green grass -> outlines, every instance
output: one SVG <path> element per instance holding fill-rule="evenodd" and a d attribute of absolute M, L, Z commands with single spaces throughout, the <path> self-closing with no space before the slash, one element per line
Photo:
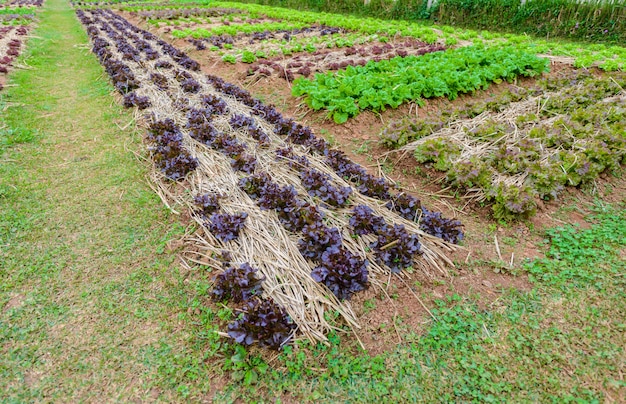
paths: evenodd
<path fill-rule="evenodd" d="M 390 351 L 373 357 L 359 350 L 351 334 L 330 334 L 331 347 L 300 343 L 275 357 L 231 344 L 216 333 L 234 316 L 230 308 L 209 305 L 210 275 L 204 268 L 183 269 L 166 243 L 184 233 L 180 223 L 167 212 L 145 182 L 146 168 L 130 151 L 142 150 L 140 131 L 131 125 L 123 129 L 133 118 L 112 99 L 112 86 L 88 48 L 86 35 L 64 0 L 48 0 L 23 59 L 34 69 L 14 71 L 9 82 L 15 85 L 0 93 L 3 111 L 0 134 L 0 387 L 2 402 L 152 401 L 175 402 L 214 399 L 218 402 L 241 401 L 273 401 L 276 397 L 295 402 L 443 402 L 454 401 L 501 402 L 599 402 L 625 399 L 626 298 L 625 293 L 626 205 L 596 204 L 588 230 L 569 226 L 546 233 L 546 258 L 523 264 L 535 287 L 529 292 L 509 291 L 485 308 L 477 298 L 452 296 L 439 301 L 431 311 L 437 319 L 417 331 L 399 321 L 397 325 L 404 341 Z"/>
<path fill-rule="evenodd" d="M 329 349 L 321 346 L 303 349 L 288 349 L 281 358 L 286 368 L 269 373 L 250 388 L 233 383 L 224 393 L 224 399 L 232 399 L 243 394 L 250 399 L 257 397 L 259 391 L 283 391 L 306 400 L 369 402 L 380 400 L 394 402 L 599 402 L 623 399 L 626 389 L 622 375 L 626 366 L 625 280 L 626 216 L 623 205 L 614 207 L 598 204 L 591 229 L 584 230 L 571 226 L 550 230 L 546 235 L 550 248 L 545 259 L 526 262 L 523 268 L 530 274 L 535 286 L 528 294 L 510 290 L 497 304 L 482 310 L 475 300 L 455 296 L 439 301 L 433 313 L 437 320 L 421 335 L 405 330 L 403 343 L 392 352 L 372 357 L 339 343 L 338 336 L 330 338 L 334 345 Z M 247 373 L 255 368 L 252 364 L 258 357 L 250 354 L 241 366 Z"/>
<path fill-rule="evenodd" d="M 169 363 L 183 350 L 188 335 L 176 317 L 187 309 L 189 290 L 173 253 L 165 253 L 167 240 L 180 237 L 183 231 L 146 183 L 146 168 L 131 152 L 142 149 L 140 132 L 130 123 L 134 117 L 119 106 L 110 95 L 114 92 L 101 67 L 89 50 L 86 34 L 65 1 L 49 0 L 41 14 L 41 24 L 34 32 L 21 59 L 33 69 L 16 71 L 10 75 L 10 86 L 0 94 L 2 105 L 7 108 L 2 117 L 0 136 L 0 358 L 0 388 L 2 399 L 9 402 L 46 401 L 98 401 L 97 397 L 143 397 L 145 392 L 160 387 L 160 376 L 143 353 L 165 343 L 177 348 L 162 354 Z M 166 389 L 156 391 L 166 401 L 177 393 Z"/>

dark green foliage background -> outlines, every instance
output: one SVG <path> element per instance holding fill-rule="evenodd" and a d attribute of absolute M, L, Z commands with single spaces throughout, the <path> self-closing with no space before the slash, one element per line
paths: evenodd
<path fill-rule="evenodd" d="M 440 0 L 436 6 L 428 10 L 426 0 L 398 0 L 394 3 L 390 0 L 373 0 L 365 7 L 363 0 L 332 1 L 328 0 L 237 0 L 243 2 L 308 10 L 350 14 L 390 19 L 423 20 L 475 29 L 485 29 L 517 33 L 524 33 L 541 37 L 557 37 L 594 42 L 622 44 L 626 41 L 626 3 L 620 0 L 615 3 L 608 1 L 592 0 L 579 5 L 570 0 L 530 0 L 522 7 L 519 0 Z"/>

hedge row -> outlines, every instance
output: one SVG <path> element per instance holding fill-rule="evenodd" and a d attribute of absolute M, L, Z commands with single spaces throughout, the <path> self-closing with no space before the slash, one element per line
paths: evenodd
<path fill-rule="evenodd" d="M 556 37 L 594 42 L 622 44 L 626 42 L 626 0 L 527 0 L 523 6 L 519 0 L 432 0 L 436 4 L 428 9 L 427 0 L 373 0 L 366 6 L 363 0 L 239 0 L 236 1 L 308 10 L 351 14 L 389 19 L 422 20 L 474 29 L 486 29 L 506 32 L 521 33 L 550 38 Z"/>

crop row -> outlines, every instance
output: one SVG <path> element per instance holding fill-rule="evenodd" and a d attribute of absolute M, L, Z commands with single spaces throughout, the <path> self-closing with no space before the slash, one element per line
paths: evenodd
<path fill-rule="evenodd" d="M 364 66 L 349 67 L 344 71 L 317 75 L 311 80 L 300 78 L 295 81 L 292 90 L 294 96 L 306 96 L 305 101 L 314 110 L 326 109 L 337 123 L 341 123 L 365 109 L 382 110 L 388 107 L 396 108 L 404 102 L 411 101 L 419 103 L 422 98 L 446 96 L 450 99 L 454 99 L 460 94 L 486 88 L 493 82 L 504 80 L 512 80 L 518 76 L 535 76 L 547 71 L 548 61 L 512 47 L 495 47 L 489 48 L 472 46 L 439 52 L 429 53 L 419 57 L 411 56 L 404 58 L 399 57 L 379 62 L 370 62 Z"/>
<path fill-rule="evenodd" d="M 9 0 L 2 4 L 2 7 L 10 8 L 21 7 L 30 7 L 34 6 L 37 7 L 41 7 L 43 3 L 43 0 Z"/>
<path fill-rule="evenodd" d="M 192 8 L 193 9 L 207 8 L 207 6 L 206 2 L 196 2 L 190 1 L 175 3 L 171 2 L 169 3 L 160 1 L 160 2 L 141 1 L 139 2 L 129 2 L 126 0 L 111 0 L 103 3 L 109 3 L 104 5 L 116 5 L 116 8 L 121 10 L 130 12 L 147 11 L 172 10 Z M 96 1 L 81 1 L 85 5 L 103 5 Z M 215 6 L 211 5 L 208 8 L 214 8 Z"/>
<path fill-rule="evenodd" d="M 159 28 L 165 28 L 169 30 L 173 28 L 181 29 L 180 27 L 189 29 L 194 28 L 207 28 L 217 26 L 228 26 L 234 24 L 241 24 L 246 23 L 251 24 L 255 24 L 279 21 L 280 20 L 262 17 L 251 18 L 250 16 L 242 12 L 239 14 L 230 14 L 226 16 L 199 16 L 183 17 L 171 20 L 149 19 L 146 24 Z"/>
<path fill-rule="evenodd" d="M 148 136 L 155 163 L 167 177 L 178 180 L 192 173 L 213 191 L 196 193 L 196 218 L 214 238 L 214 248 L 231 250 L 232 256 L 222 273 L 233 272 L 231 263 L 236 262 L 243 273 L 250 273 L 251 262 L 256 262 L 271 290 L 280 291 L 279 297 L 289 289 L 306 287 L 308 281 L 291 273 L 302 262 L 308 269 L 309 280 L 325 284 L 337 297 L 345 298 L 368 285 L 367 261 L 358 256 L 367 244 L 371 244 L 373 261 L 399 269 L 412 264 L 417 255 L 424 254 L 427 260 L 433 258 L 433 239 L 425 238 L 430 247 L 417 243 L 417 235 L 406 230 L 416 226 L 400 219 L 388 210 L 384 217 L 397 223 L 378 229 L 376 234 L 353 238 L 340 235 L 351 233 L 350 227 L 341 225 L 340 217 L 326 212 L 345 212 L 360 201 L 368 202 L 362 194 L 388 199 L 389 208 L 403 213 L 403 207 L 411 211 L 412 219 L 423 217 L 422 228 L 438 227 L 433 230 L 439 237 L 457 241 L 462 237 L 461 224 L 422 208 L 417 199 L 392 191 L 390 184 L 366 173 L 364 169 L 348 160 L 342 153 L 331 149 L 326 142 L 315 137 L 309 129 L 281 116 L 276 110 L 251 97 L 249 93 L 218 78 L 197 73 L 198 65 L 176 49 L 109 12 L 95 10 L 90 13 L 78 12 L 94 44 L 94 49 L 117 87 L 125 96 L 125 104 L 145 109 L 154 113 Z M 285 340 L 267 334 L 275 325 L 283 335 L 291 328 L 274 309 L 278 323 L 260 326 L 263 308 L 276 306 L 267 300 L 244 309 L 247 320 L 229 325 L 229 334 L 240 343 L 260 339 L 273 348 Z M 265 261 L 257 255 L 276 250 L 272 244 L 266 244 L 261 250 L 242 248 L 254 233 L 248 227 L 264 233 L 274 226 L 271 217 L 287 231 L 298 237 L 296 248 L 300 257 L 276 257 Z M 326 321 L 320 318 L 312 325 L 303 320 L 303 307 L 285 307 L 303 330 L 318 327 Z M 233 212 L 232 198 L 249 202 L 244 211 Z M 262 238 L 262 243 L 288 243 L 280 238 L 268 235 Z M 223 176 L 201 174 L 200 169 L 222 171 Z M 309 305 L 323 304 L 318 296 Z M 355 183 L 358 189 L 346 185 L 346 180 Z M 293 282 L 280 283 L 297 276 Z M 333 169 L 343 173 L 340 178 Z"/>
<path fill-rule="evenodd" d="M 19 37 L 24 37 L 28 31 L 25 26 L 5 26 L 0 28 L 0 49 L 4 51 L 0 55 L 0 74 L 4 74 L 8 73 L 9 69 L 12 65 L 14 60 L 20 53 L 24 41 Z"/>
<path fill-rule="evenodd" d="M 174 19 L 148 19 L 146 24 L 159 28 L 167 27 L 168 28 L 177 28 L 179 27 L 190 28 L 194 26 L 200 26 L 206 29 L 206 26 L 223 25 L 227 26 L 232 24 L 251 23 L 260 23 L 264 22 L 277 21 L 276 19 L 262 18 L 252 18 L 241 10 L 240 13 L 232 13 L 225 15 L 221 15 L 217 12 L 213 15 L 203 15 L 197 16 L 181 17 Z M 211 11 L 215 9 L 206 9 L 204 10 Z"/>
<path fill-rule="evenodd" d="M 308 24 L 297 22 L 290 22 L 278 21 L 256 23 L 252 22 L 245 22 L 247 23 L 223 25 L 211 28 L 189 28 L 181 30 L 171 30 L 172 37 L 179 38 L 191 37 L 196 38 L 204 38 L 226 34 L 233 36 L 242 33 L 246 34 L 269 31 L 288 30 L 298 29 L 308 26 Z"/>
<path fill-rule="evenodd" d="M 570 72 L 561 72 L 552 77 L 546 77 L 536 80 L 534 84 L 522 87 L 518 86 L 511 86 L 500 93 L 479 99 L 469 99 L 465 101 L 462 107 L 441 110 L 438 115 L 431 114 L 427 119 L 416 119 L 412 117 L 407 117 L 392 121 L 379 133 L 381 146 L 391 149 L 397 149 L 431 134 L 451 124 L 456 121 L 469 120 L 483 114 L 493 114 L 505 111 L 511 104 L 534 97 L 544 97 L 546 93 L 552 93 L 571 86 L 588 77 L 590 73 L 584 70 L 574 70 Z"/>
<path fill-rule="evenodd" d="M 230 8 L 225 8 L 213 7 L 211 8 L 184 8 L 136 11 L 132 13 L 151 23 L 154 21 L 163 21 L 176 20 L 181 18 L 212 17 L 229 16 L 243 13 L 242 10 Z"/>
<path fill-rule="evenodd" d="M 366 35 L 342 32 L 338 28 L 323 26 L 310 26 L 298 29 L 256 32 L 249 34 L 240 34 L 233 36 L 226 34 L 198 39 L 188 39 L 199 50 L 207 49 L 219 53 L 224 61 L 235 63 L 239 61 L 246 63 L 251 63 L 258 59 L 292 55 L 293 53 L 306 52 L 312 53 L 322 49 L 351 46 L 381 40 L 377 35 Z"/>
<path fill-rule="evenodd" d="M 0 15 L 13 14 L 31 14 L 35 11 L 35 7 L 29 6 L 25 7 L 10 7 L 0 8 Z"/>
<path fill-rule="evenodd" d="M 553 90 L 512 103 L 498 112 L 488 110 L 475 117 L 452 121 L 433 130 L 432 122 L 415 121 L 401 125 L 403 136 L 418 139 L 400 149 L 412 151 L 418 162 L 428 164 L 437 170 L 445 172 L 448 183 L 454 187 L 466 191 L 471 198 L 492 204 L 495 218 L 504 220 L 526 218 L 535 214 L 538 199 L 555 200 L 566 186 L 576 187 L 591 183 L 604 171 L 615 172 L 626 162 L 626 114 L 624 89 L 626 80 L 625 74 L 615 74 L 607 79 L 583 75 L 568 79 L 572 83 L 564 87 L 548 85 Z M 388 129 L 385 133 L 385 139 L 398 138 Z"/>
<path fill-rule="evenodd" d="M 364 66 L 370 61 L 378 62 L 396 57 L 401 57 L 423 55 L 428 53 L 441 51 L 445 49 L 442 45 L 436 45 L 428 44 L 414 40 L 409 40 L 395 43 L 379 43 L 367 46 L 355 47 L 349 47 L 337 50 L 316 51 L 310 54 L 299 55 L 287 60 L 279 58 L 260 60 L 248 70 L 248 74 L 269 76 L 275 74 L 292 82 L 297 75 L 307 77 L 314 73 L 344 69 L 350 66 Z"/>
<path fill-rule="evenodd" d="M 124 94 L 125 106 L 135 105 L 142 109 L 149 109 L 157 98 L 139 94 L 143 90 L 156 87 L 169 98 L 173 95 L 172 88 L 177 87 L 189 96 L 201 92 L 202 85 L 194 77 L 191 72 L 196 71 L 199 66 L 188 61 L 183 54 L 146 32 L 141 32 L 125 22 L 108 13 L 95 10 L 89 13 L 78 11 L 78 16 L 85 25 L 94 45 L 93 50 L 103 63 L 117 88 Z M 264 299 L 260 304 L 256 299 L 256 293 L 235 292 L 234 288 L 241 290 L 240 277 L 249 277 L 247 273 L 239 277 L 235 276 L 239 272 L 249 273 L 253 278 L 256 271 L 246 263 L 241 264 L 237 270 L 231 267 L 231 258 L 226 254 L 223 258 L 225 269 L 216 280 L 213 296 L 221 301 L 229 298 L 251 304 L 245 314 L 247 321 L 233 323 L 229 327 L 235 340 L 248 344 L 255 340 L 278 349 L 291 336 L 279 332 L 285 327 L 289 328 L 290 321 L 283 310 L 275 305 L 271 299 Z M 199 162 L 187 145 L 183 129 L 170 118 L 159 120 L 153 119 L 148 132 L 153 158 L 156 164 L 169 179 L 180 180 L 198 167 Z M 194 202 L 198 208 L 195 214 L 201 220 L 208 220 L 206 225 L 219 241 L 225 244 L 237 239 L 247 219 L 245 211 L 238 214 L 216 213 L 222 208 L 215 196 L 198 194 Z M 227 104 L 222 99 L 206 95 L 203 112 L 208 120 L 212 120 L 213 113 L 222 114 L 227 112 Z M 269 310 L 273 313 L 273 321 L 264 325 L 264 335 L 259 329 L 256 335 L 240 337 L 240 331 L 247 335 L 255 329 L 256 319 Z M 226 142 L 237 142 L 223 133 L 221 142 L 223 150 L 227 147 Z M 148 75 L 141 71 L 139 62 L 152 64 Z M 212 132 L 206 121 L 206 131 L 196 133 L 195 137 L 208 136 Z M 192 129 L 203 122 L 191 116 Z M 188 97 L 171 101 L 185 101 L 189 102 Z"/>
<path fill-rule="evenodd" d="M 35 17 L 34 12 L 29 14 L 0 14 L 0 24 L 5 25 L 28 25 L 33 21 Z"/>

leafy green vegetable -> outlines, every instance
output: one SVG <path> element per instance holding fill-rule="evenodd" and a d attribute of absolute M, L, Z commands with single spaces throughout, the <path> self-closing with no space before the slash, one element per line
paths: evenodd
<path fill-rule="evenodd" d="M 446 96 L 453 101 L 459 94 L 472 92 L 479 88 L 486 89 L 490 83 L 505 80 L 511 81 L 519 76 L 536 76 L 548 70 L 548 61 L 512 47 L 492 47 L 472 46 L 417 56 L 399 57 L 378 62 L 370 62 L 364 66 L 349 66 L 345 70 L 334 73 L 317 74 L 313 80 L 301 78 L 294 81 L 292 92 L 294 96 L 306 96 L 306 102 L 314 110 L 326 109 L 337 123 L 343 123 L 366 108 L 382 112 L 388 107 L 396 108 L 404 102 L 411 101 L 420 103 L 420 99 Z"/>

